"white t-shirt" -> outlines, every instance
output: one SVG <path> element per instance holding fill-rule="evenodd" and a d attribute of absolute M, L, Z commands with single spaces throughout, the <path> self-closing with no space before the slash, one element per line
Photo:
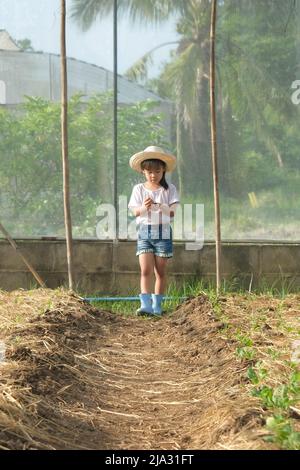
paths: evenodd
<path fill-rule="evenodd" d="M 145 187 L 143 182 L 134 186 L 128 206 L 129 209 L 137 208 L 142 206 L 145 199 L 149 196 L 155 203 L 151 206 L 151 210 L 145 214 L 138 216 L 136 220 L 137 224 L 155 225 L 159 223 L 165 224 L 170 223 L 170 217 L 167 213 L 162 213 L 157 204 L 165 204 L 169 206 L 176 203 L 179 203 L 179 197 L 175 185 L 171 183 L 168 183 L 168 189 L 161 187 L 156 190 L 150 190 Z M 171 209 L 174 211 L 174 208 Z"/>

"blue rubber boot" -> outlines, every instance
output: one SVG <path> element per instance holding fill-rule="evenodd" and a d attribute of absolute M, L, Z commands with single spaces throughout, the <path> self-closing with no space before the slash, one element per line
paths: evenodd
<path fill-rule="evenodd" d="M 163 296 L 162 294 L 152 294 L 152 300 L 153 314 L 157 315 L 161 315 L 162 314 L 162 310 L 161 303 L 162 305 Z"/>
<path fill-rule="evenodd" d="M 141 306 L 138 310 L 137 308 L 136 314 L 153 314 L 152 301 L 151 294 L 148 294 L 144 293 L 146 294 L 141 294 L 139 295 L 141 303 Z"/>

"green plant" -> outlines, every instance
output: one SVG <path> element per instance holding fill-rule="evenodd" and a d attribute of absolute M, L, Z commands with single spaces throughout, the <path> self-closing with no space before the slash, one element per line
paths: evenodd
<path fill-rule="evenodd" d="M 300 450 L 300 432 L 295 431 L 290 421 L 285 417 L 279 414 L 275 414 L 267 418 L 266 423 L 266 428 L 272 432 L 272 434 L 264 438 L 266 441 L 278 443 L 283 449 L 290 450 Z"/>
<path fill-rule="evenodd" d="M 276 359 L 279 358 L 281 353 L 277 350 L 271 347 L 269 347 L 266 352 L 267 352 L 267 353 L 272 359 Z"/>
<path fill-rule="evenodd" d="M 249 360 L 253 360 L 255 358 L 256 354 L 254 349 L 246 346 L 247 347 L 238 347 L 236 351 L 236 355 L 241 359 Z"/>
<path fill-rule="evenodd" d="M 266 369 L 262 367 L 261 366 L 259 363 L 256 363 L 255 367 L 249 367 L 247 371 L 247 376 L 252 383 L 252 384 L 256 385 L 258 384 L 267 377 L 268 374 Z"/>
<path fill-rule="evenodd" d="M 279 408 L 287 410 L 292 402 L 289 397 L 289 389 L 287 385 L 281 384 L 274 388 L 266 386 L 253 390 L 253 396 L 259 397 L 262 401 L 263 405 L 267 408 Z"/>
<path fill-rule="evenodd" d="M 286 383 L 280 384 L 275 387 L 266 386 L 266 385 L 256 388 L 252 391 L 253 396 L 259 397 L 262 401 L 264 407 L 269 408 L 278 408 L 282 410 L 287 410 L 292 405 L 296 403 L 300 400 L 300 371 L 293 371 L 290 376 Z M 252 371 L 251 374 L 255 383 L 255 376 Z"/>
<path fill-rule="evenodd" d="M 253 346 L 253 342 L 251 338 L 245 334 L 237 333 L 235 336 L 236 340 L 242 345 L 240 346 L 247 347 L 251 347 Z"/>

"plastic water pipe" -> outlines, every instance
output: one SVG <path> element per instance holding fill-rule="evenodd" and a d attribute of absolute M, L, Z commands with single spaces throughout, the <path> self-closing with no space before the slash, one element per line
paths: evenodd
<path fill-rule="evenodd" d="M 94 301 L 98 302 L 105 301 L 112 301 L 116 302 L 123 301 L 138 301 L 141 299 L 137 296 L 133 296 L 131 297 L 85 297 L 82 299 L 89 302 Z M 163 300 L 186 300 L 189 298 L 187 297 L 179 297 L 165 296 L 164 295 Z"/>

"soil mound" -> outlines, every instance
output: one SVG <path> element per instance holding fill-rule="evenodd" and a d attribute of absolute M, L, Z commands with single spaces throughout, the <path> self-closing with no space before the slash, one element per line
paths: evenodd
<path fill-rule="evenodd" d="M 34 291 L 16 291 L 12 293 L 0 293 L 0 313 L 3 326 L 0 335 L 6 346 L 5 360 L 0 366 L 0 448 L 5 449 L 233 449 L 259 449 L 272 447 L 261 439 L 259 431 L 263 423 L 258 399 L 250 396 L 243 385 L 247 382 L 246 371 L 249 364 L 236 359 L 234 344 L 222 335 L 224 323 L 216 318 L 208 298 L 202 295 L 187 301 L 178 307 L 172 315 L 164 316 L 160 319 L 150 318 L 125 317 L 93 308 L 78 297 L 61 290 L 38 289 Z"/>

